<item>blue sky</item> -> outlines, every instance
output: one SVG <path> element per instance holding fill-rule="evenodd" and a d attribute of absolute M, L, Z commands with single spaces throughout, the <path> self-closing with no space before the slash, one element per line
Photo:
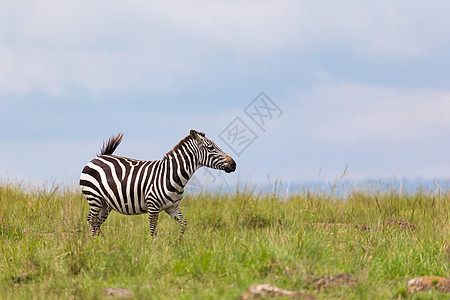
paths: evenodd
<path fill-rule="evenodd" d="M 316 180 L 332 180 L 339 177 L 348 164 L 348 179 L 385 178 L 450 178 L 450 4 L 445 1 L 338 1 L 192 1 L 188 3 L 141 1 L 35 1 L 31 2 L 1 1 L 0 6 L 0 177 L 3 181 L 60 182 L 74 186 L 84 165 L 95 156 L 103 140 L 120 130 L 126 135 L 116 154 L 142 159 L 159 159 L 193 128 L 203 132 L 237 160 L 238 172 L 226 175 L 228 181 L 259 183 L 277 179 L 287 181 Z M 237 116 L 259 136 L 238 157 L 219 136 Z M 283 112 L 268 119 L 263 132 L 243 110 L 263 91 Z M 206 180 L 201 169 L 198 180 Z"/>

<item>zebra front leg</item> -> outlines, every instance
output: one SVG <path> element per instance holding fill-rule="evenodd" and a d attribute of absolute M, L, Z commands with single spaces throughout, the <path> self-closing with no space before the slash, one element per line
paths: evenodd
<path fill-rule="evenodd" d="M 155 235 L 158 219 L 159 211 L 154 205 L 151 201 L 148 201 L 148 212 L 150 227 L 151 236 L 153 237 Z"/>
<path fill-rule="evenodd" d="M 180 232 L 178 240 L 181 239 L 184 233 L 187 226 L 187 222 L 185 218 L 184 218 L 178 205 L 176 205 L 166 209 L 165 212 L 168 214 L 178 222 L 181 226 Z"/>

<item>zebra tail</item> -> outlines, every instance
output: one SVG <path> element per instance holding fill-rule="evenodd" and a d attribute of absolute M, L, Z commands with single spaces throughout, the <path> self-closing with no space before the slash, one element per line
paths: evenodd
<path fill-rule="evenodd" d="M 105 142 L 104 140 L 104 142 L 100 152 L 99 156 L 104 155 L 111 155 L 119 145 L 121 142 L 123 137 L 123 133 L 119 133 L 116 135 L 114 135 Z"/>

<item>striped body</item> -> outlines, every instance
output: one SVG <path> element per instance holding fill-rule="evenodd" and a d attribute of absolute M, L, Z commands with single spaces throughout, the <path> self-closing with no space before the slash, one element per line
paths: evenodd
<path fill-rule="evenodd" d="M 197 169 L 202 166 L 206 166 L 231 172 L 235 171 L 236 163 L 218 147 L 201 133 L 191 130 L 191 134 L 178 143 L 175 147 L 166 154 L 162 160 L 143 161 L 112 155 L 115 149 L 121 142 L 122 134 L 111 138 L 103 148 L 100 155 L 93 159 L 84 167 L 80 179 L 80 186 L 91 208 L 88 218 L 91 228 L 92 235 L 100 234 L 100 226 L 107 218 L 111 210 L 128 215 L 133 215 L 149 213 L 151 235 L 155 232 L 159 212 L 165 211 L 181 224 L 181 236 L 187 224 L 181 213 L 178 204 L 183 197 L 184 187 Z"/>

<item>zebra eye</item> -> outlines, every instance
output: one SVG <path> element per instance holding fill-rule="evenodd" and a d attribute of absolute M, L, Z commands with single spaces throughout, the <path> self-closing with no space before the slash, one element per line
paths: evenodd
<path fill-rule="evenodd" d="M 215 149 L 214 146 L 210 145 L 208 145 L 207 148 L 208 150 L 213 151 Z"/>

